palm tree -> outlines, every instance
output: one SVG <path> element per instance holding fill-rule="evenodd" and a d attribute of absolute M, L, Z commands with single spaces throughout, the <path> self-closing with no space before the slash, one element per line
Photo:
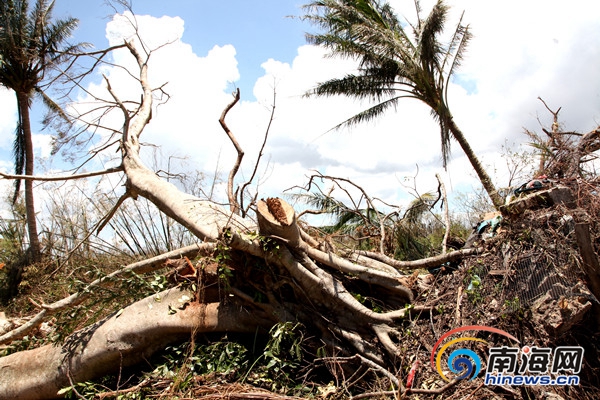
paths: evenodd
<path fill-rule="evenodd" d="M 355 115 L 337 126 L 350 125 L 374 119 L 392 107 L 396 107 L 400 99 L 407 98 L 418 99 L 430 107 L 432 115 L 440 125 L 442 161 L 445 168 L 450 154 L 450 137 L 454 138 L 464 151 L 496 208 L 503 203 L 490 178 L 476 156 L 462 132 L 456 124 L 448 106 L 448 88 L 450 79 L 459 66 L 471 35 L 461 18 L 447 45 L 442 44 L 439 37 L 443 32 L 449 8 L 442 0 L 438 0 L 427 17 L 422 19 L 419 1 L 415 0 L 418 21 L 416 25 L 404 24 L 400 21 L 389 4 L 373 0 L 316 0 L 304 7 L 308 14 L 303 17 L 322 29 L 323 33 L 307 35 L 308 42 L 324 46 L 334 55 L 355 59 L 359 62 L 357 73 L 321 83 L 307 94 L 319 96 L 345 95 L 361 99 L 376 100 L 375 105 Z"/>
<path fill-rule="evenodd" d="M 71 18 L 51 22 L 51 15 L 55 1 L 36 0 L 33 10 L 29 11 L 29 2 L 25 0 L 1 0 L 0 5 L 0 84 L 14 91 L 16 95 L 18 112 L 18 122 L 15 135 L 14 148 L 15 174 L 34 175 L 34 158 L 30 117 L 30 109 L 34 95 L 39 95 L 45 103 L 56 111 L 57 107 L 43 91 L 42 84 L 52 70 L 59 64 L 66 61 L 67 54 L 79 48 L 78 46 L 65 45 L 66 40 L 77 26 L 78 20 Z M 38 237 L 33 192 L 33 184 L 31 180 L 25 180 L 25 200 L 30 250 L 32 261 L 40 261 L 41 251 Z M 20 180 L 15 183 L 15 202 L 20 188 Z"/>
<path fill-rule="evenodd" d="M 319 227 L 324 234 L 335 235 L 340 235 L 345 238 L 350 238 L 358 243 L 358 248 L 362 250 L 375 250 L 377 242 L 383 237 L 381 230 L 385 229 L 385 240 L 384 247 L 387 253 L 393 254 L 395 259 L 406 260 L 415 260 L 428 257 L 437 243 L 431 238 L 432 228 L 426 221 L 427 214 L 432 213 L 432 209 L 439 200 L 433 193 L 426 193 L 415 198 L 408 206 L 402 215 L 398 212 L 386 214 L 372 207 L 363 208 L 351 207 L 327 194 L 321 192 L 293 194 L 292 199 L 305 203 L 319 213 L 328 214 L 333 218 L 333 224 Z M 370 238 L 376 239 L 373 243 Z"/>

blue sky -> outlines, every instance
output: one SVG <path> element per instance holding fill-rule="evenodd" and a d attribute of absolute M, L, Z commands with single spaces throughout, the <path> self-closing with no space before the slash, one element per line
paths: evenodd
<path fill-rule="evenodd" d="M 159 148 L 163 160 L 171 156 L 186 158 L 183 167 L 200 170 L 210 176 L 217 170 L 226 175 L 236 156 L 217 121 L 235 86 L 242 89 L 242 101 L 228 114 L 228 122 L 247 154 L 239 176 L 241 181 L 251 173 L 269 118 L 274 91 L 276 95 L 276 111 L 256 191 L 260 197 L 279 196 L 292 186 L 305 184 L 313 169 L 329 175 L 350 178 L 374 196 L 396 204 L 404 204 L 412 198 L 406 187 L 418 170 L 417 185 L 421 193 L 436 188 L 435 173 L 441 173 L 450 191 L 468 191 L 476 184 L 471 169 L 456 142 L 447 172 L 441 169 L 438 129 L 425 106 L 408 100 L 376 122 L 337 132 L 324 133 L 366 106 L 347 98 L 307 99 L 301 95 L 318 82 L 352 71 L 355 65 L 350 61 L 324 58 L 324 50 L 305 44 L 304 33 L 313 27 L 288 15 L 302 15 L 301 1 L 267 0 L 244 1 L 136 0 L 133 5 L 144 41 L 156 45 L 173 42 L 152 54 L 151 78 L 155 87 L 165 83 L 171 100 L 158 108 L 142 139 L 151 145 L 143 149 L 151 159 Z M 560 118 L 566 129 L 587 132 L 600 124 L 600 4 L 588 1 L 507 0 L 490 7 L 489 3 L 476 0 L 447 0 L 453 11 L 447 26 L 453 26 L 461 12 L 474 35 L 459 74 L 448 90 L 454 118 L 500 187 L 507 183 L 506 165 L 500 154 L 502 145 L 526 143 L 523 128 L 540 131 L 542 126 L 550 127 L 551 117 L 536 97 L 540 96 L 554 109 L 562 107 Z M 81 20 L 73 42 L 90 41 L 97 49 L 108 46 L 107 31 L 114 44 L 130 34 L 122 16 L 112 17 L 113 10 L 102 0 L 56 0 L 55 18 L 70 15 Z M 10 155 L 15 114 L 13 95 L 0 91 L 0 169 L 11 170 Z M 103 71 L 123 98 L 139 99 L 135 84 L 118 68 L 105 67 Z M 37 155 L 43 159 L 48 156 L 51 132 L 39 131 L 35 136 Z M 413 0 L 389 0 L 400 14 L 412 18 Z M 95 93 L 105 93 L 106 83 L 98 72 L 86 88 Z M 62 166 L 58 159 L 39 162 L 41 172 L 53 172 Z M 114 61 L 126 66 L 132 62 L 126 51 L 114 54 Z M 422 0 L 425 13 L 432 1 Z M 83 93 L 73 101 L 86 101 Z M 117 128 L 122 121 L 117 118 L 113 122 Z"/>
<path fill-rule="evenodd" d="M 195 0 L 135 0 L 132 4 L 136 14 L 160 17 L 164 15 L 182 17 L 185 21 L 185 29 L 182 40 L 191 45 L 196 53 L 203 54 L 216 45 L 234 44 L 239 61 L 240 79 L 236 84 L 240 87 L 242 98 L 252 98 L 252 85 L 264 72 L 260 65 L 270 58 L 289 63 L 293 61 L 298 47 L 305 44 L 304 34 L 310 26 L 298 18 L 302 13 L 303 2 L 298 0 L 221 0 L 217 1 Z M 107 44 L 104 35 L 107 21 L 112 17 L 113 8 L 107 5 L 105 0 L 56 0 L 54 13 L 56 17 L 71 16 L 80 20 L 76 36 L 77 41 L 92 43 L 99 48 Z"/>

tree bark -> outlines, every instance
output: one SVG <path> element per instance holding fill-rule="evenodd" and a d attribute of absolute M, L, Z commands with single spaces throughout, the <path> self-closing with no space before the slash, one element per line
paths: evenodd
<path fill-rule="evenodd" d="M 29 109 L 29 94 L 24 92 L 16 91 L 17 100 L 21 119 L 21 128 L 24 136 L 25 168 L 25 175 L 33 176 L 34 172 L 34 156 Z M 27 226 L 28 230 L 30 258 L 34 262 L 39 262 L 41 259 L 41 249 L 38 234 L 34 201 L 33 184 L 33 180 L 25 180 L 24 185 Z"/>
<path fill-rule="evenodd" d="M 70 386 L 74 382 L 83 382 L 134 364 L 148 358 L 156 351 L 174 342 L 188 338 L 194 333 L 227 332 L 256 333 L 257 328 L 263 327 L 268 330 L 274 322 L 258 310 L 250 310 L 232 302 L 220 302 L 205 304 L 194 302 L 181 302 L 183 296 L 194 297 L 194 293 L 177 289 L 171 289 L 156 295 L 152 295 L 125 308 L 102 321 L 72 335 L 61 345 L 49 345 L 0 358 L 0 399 L 48 399 L 62 397 L 57 394 L 60 389 Z"/>
<path fill-rule="evenodd" d="M 588 222 L 580 222 L 575 224 L 575 228 L 574 230 L 576 239 L 580 252 L 583 261 L 582 268 L 589 280 L 589 286 L 593 294 L 596 298 L 600 298 L 600 264 L 597 256 L 594 250 Z"/>
<path fill-rule="evenodd" d="M 221 126 L 231 141 L 237 153 L 236 161 L 230 172 L 228 177 L 227 192 L 231 212 L 237 215 L 239 215 L 241 211 L 239 202 L 237 200 L 236 192 L 234 192 L 234 179 L 241 165 L 242 160 L 244 156 L 244 152 L 237 140 L 227 125 L 225 121 L 227 114 L 237 103 L 240 99 L 240 91 L 237 87 L 233 101 L 226 106 L 221 115 L 219 122 Z"/>

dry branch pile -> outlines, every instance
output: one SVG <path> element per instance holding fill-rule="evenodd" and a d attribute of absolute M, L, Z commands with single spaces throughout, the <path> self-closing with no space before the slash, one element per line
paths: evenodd
<path fill-rule="evenodd" d="M 447 393 L 448 398 L 465 398 L 526 399 L 530 398 L 551 399 L 594 399 L 600 395 L 600 377 L 598 321 L 598 300 L 592 293 L 590 275 L 585 273 L 584 243 L 578 240 L 577 227 L 582 225 L 589 229 L 591 240 L 588 244 L 597 255 L 600 248 L 600 225 L 597 221 L 600 204 L 597 195 L 598 181 L 560 180 L 560 185 L 567 186 L 574 195 L 571 202 L 553 204 L 546 191 L 537 192 L 518 200 L 526 202 L 530 207 L 514 214 L 506 214 L 503 224 L 494 237 L 486 240 L 483 254 L 467 258 L 456 273 L 439 276 L 433 284 L 431 292 L 424 294 L 426 304 L 434 304 L 444 311 L 429 322 L 418 320 L 413 329 L 412 345 L 420 349 L 420 359 L 426 358 L 430 353 L 432 344 L 445 332 L 461 326 L 476 325 L 492 326 L 517 335 L 521 343 L 540 347 L 583 346 L 585 350 L 585 366 L 581 373 L 581 386 L 557 387 L 482 386 L 477 383 L 463 382 L 454 389 L 453 394 Z M 423 370 L 419 383 L 429 383 L 439 377 L 433 370 Z M 491 346 L 512 345 L 506 341 L 486 337 Z M 478 349 L 486 354 L 486 347 Z"/>

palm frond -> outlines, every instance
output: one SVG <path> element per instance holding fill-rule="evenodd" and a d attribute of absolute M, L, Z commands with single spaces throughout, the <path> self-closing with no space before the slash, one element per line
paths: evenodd
<path fill-rule="evenodd" d="M 392 107 L 396 107 L 398 102 L 401 98 L 408 97 L 414 97 L 411 95 L 404 96 L 399 96 L 388 99 L 377 104 L 356 114 L 349 118 L 343 121 L 329 130 L 336 130 L 346 126 L 352 126 L 360 124 L 368 121 L 372 121 L 380 116 L 385 113 L 388 109 Z"/>
<path fill-rule="evenodd" d="M 451 154 L 451 132 L 448 123 L 448 118 L 450 118 L 450 113 L 445 102 L 437 102 L 439 103 L 430 105 L 430 113 L 433 119 L 437 122 L 440 127 L 441 156 L 443 167 L 446 168 L 448 162 Z"/>
<path fill-rule="evenodd" d="M 347 210 L 347 206 L 346 206 L 341 202 L 332 197 L 319 192 L 315 193 L 302 193 L 291 195 L 296 200 L 301 201 L 313 208 L 324 213 L 332 214 L 337 216 L 341 214 Z"/>
<path fill-rule="evenodd" d="M 390 47 L 394 47 L 395 38 L 385 33 L 395 30 L 403 31 L 398 21 L 390 6 L 386 4 L 382 6 L 379 2 L 366 0 L 343 1 L 339 0 L 326 0 L 324 1 L 316 1 L 304 7 L 311 12 L 303 17 L 323 29 L 326 33 L 316 34 L 308 34 L 307 39 L 309 43 L 323 46 L 331 50 L 334 55 L 359 59 L 363 65 L 371 58 L 385 53 Z"/>
<path fill-rule="evenodd" d="M 432 192 L 428 192 L 414 199 L 409 205 L 404 215 L 404 219 L 410 224 L 415 224 L 419 223 L 422 219 L 425 213 L 429 212 L 437 200 L 435 196 Z"/>
<path fill-rule="evenodd" d="M 442 66 L 442 70 L 445 71 L 445 78 L 443 74 L 439 79 L 444 79 L 443 86 L 445 88 L 444 93 L 444 100 L 447 105 L 448 101 L 448 93 L 447 93 L 450 81 L 455 72 L 461 65 L 465 53 L 472 36 L 468 25 L 463 25 L 462 21 L 464 13 L 462 15 L 446 52 Z"/>
<path fill-rule="evenodd" d="M 27 1 L 3 0 L 0 10 L 1 19 L 0 40 L 0 53 L 3 61 L 0 67 L 0 84 L 14 90 L 18 88 L 27 92 L 32 92 L 37 85 L 44 79 L 46 70 L 51 68 L 55 65 L 66 60 L 65 49 L 76 50 L 77 46 L 67 45 L 66 41 L 72 34 L 78 23 L 78 19 L 70 18 L 51 22 L 54 2 L 45 0 L 37 0 L 29 13 L 29 5 Z"/>
<path fill-rule="evenodd" d="M 372 120 L 380 116 L 392 106 L 397 107 L 399 98 L 410 97 L 419 99 L 430 107 L 432 115 L 440 127 L 441 150 L 443 165 L 447 165 L 451 148 L 451 130 L 449 124 L 451 117 L 447 102 L 447 89 L 450 77 L 459 66 L 470 37 L 469 29 L 463 26 L 461 20 L 449 44 L 445 47 L 441 42 L 440 37 L 444 30 L 449 8 L 443 0 L 438 0 L 425 18 L 421 19 L 421 7 L 418 0 L 414 0 L 418 22 L 413 28 L 413 38 L 409 37 L 391 5 L 373 0 L 320 0 L 311 2 L 306 8 L 310 13 L 305 17 L 325 31 L 307 36 L 310 42 L 330 49 L 330 55 L 356 59 L 359 63 L 358 73 L 320 83 L 308 95 L 324 96 L 345 95 L 359 99 L 373 100 L 378 103 L 337 125 L 333 129 Z M 410 92 L 398 97 L 398 91 Z"/>
<path fill-rule="evenodd" d="M 78 19 L 73 18 L 69 18 L 64 20 L 60 20 L 53 24 L 46 27 L 45 32 L 45 39 L 43 51 L 44 52 L 50 55 L 55 55 L 63 52 L 63 47 L 69 37 L 71 37 L 78 24 Z"/>
<path fill-rule="evenodd" d="M 13 143 L 13 148 L 14 170 L 15 175 L 23 175 L 25 167 L 25 136 L 22 128 L 21 117 L 19 112 L 19 119 L 17 125 L 15 129 L 15 137 Z M 14 192 L 12 202 L 14 205 L 18 199 L 20 191 L 21 185 L 21 179 L 16 179 L 14 182 Z"/>
<path fill-rule="evenodd" d="M 548 157 L 550 157 L 554 155 L 554 151 L 553 150 L 548 144 L 541 142 L 530 142 L 526 144 L 537 150 L 538 154 L 538 155 Z"/>
<path fill-rule="evenodd" d="M 380 213 L 373 208 L 357 209 L 349 207 L 341 201 L 338 200 L 333 197 L 320 192 L 314 193 L 303 193 L 291 195 L 296 200 L 301 201 L 315 209 L 323 213 L 330 214 L 334 219 L 333 224 L 328 226 L 321 227 L 326 233 L 333 233 L 354 234 L 357 229 L 367 226 L 378 226 Z"/>
<path fill-rule="evenodd" d="M 447 14 L 448 8 L 442 0 L 438 0 L 427 18 L 421 26 L 421 31 L 419 32 L 418 45 L 419 57 L 423 70 L 428 72 L 432 77 L 439 71 L 439 66 L 440 62 L 439 58 L 442 52 L 442 47 L 438 39 L 439 34 L 443 32 Z"/>
<path fill-rule="evenodd" d="M 463 12 L 456 27 L 452 37 L 445 51 L 444 58 L 442 65 L 442 70 L 444 70 L 448 76 L 452 75 L 455 69 L 459 67 L 463 59 L 468 44 L 472 36 L 468 25 L 463 25 L 464 12 Z M 448 69 L 448 64 L 451 67 Z"/>
<path fill-rule="evenodd" d="M 342 212 L 338 214 L 335 222 L 332 227 L 333 231 L 342 231 L 347 234 L 349 230 L 350 231 L 355 230 L 362 223 L 363 219 L 359 213 L 349 209 L 347 209 Z"/>
<path fill-rule="evenodd" d="M 40 87 L 36 86 L 34 89 L 37 94 L 42 100 L 43 103 L 48 110 L 49 114 L 56 117 L 60 118 L 64 122 L 70 125 L 73 121 L 59 104 L 57 103 L 43 91 Z"/>
<path fill-rule="evenodd" d="M 335 78 L 321 83 L 311 91 L 307 92 L 304 96 L 323 96 L 348 95 L 360 99 L 371 99 L 380 100 L 396 94 L 400 90 L 406 92 L 411 92 L 412 86 L 409 82 L 401 84 L 407 87 L 404 89 L 400 89 L 398 84 L 394 79 L 390 79 L 390 74 L 380 68 L 374 67 L 367 72 L 359 75 L 353 74 L 349 74 L 342 78 Z"/>

